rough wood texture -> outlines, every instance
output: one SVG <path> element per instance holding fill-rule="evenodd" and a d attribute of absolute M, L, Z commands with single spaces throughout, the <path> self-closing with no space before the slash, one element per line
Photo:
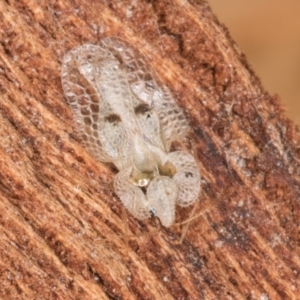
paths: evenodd
<path fill-rule="evenodd" d="M 278 99 L 266 93 L 241 52 L 231 39 L 225 27 L 220 25 L 205 2 L 193 0 L 132 1 L 60 0 L 47 1 L 27 0 L 0 0 L 0 225 L 0 299 L 267 299 L 299 299 L 300 273 L 299 225 L 300 137 L 298 128 L 284 117 Z M 74 133 L 74 125 L 71 112 L 63 96 L 60 80 L 60 67 L 63 54 L 72 48 L 86 42 L 95 43 L 104 36 L 119 36 L 127 40 L 148 56 L 153 67 L 185 110 L 193 129 L 190 141 L 202 172 L 202 191 L 195 213 L 210 208 L 192 222 L 183 243 L 178 243 L 182 231 L 179 225 L 155 234 L 138 236 L 157 229 L 155 220 L 140 222 L 128 215 L 128 233 L 139 237 L 130 239 L 126 248 L 126 227 L 122 218 L 122 206 L 109 186 L 115 171 L 95 160 L 85 151 Z M 187 218 L 190 210 L 177 209 L 177 223 Z"/>

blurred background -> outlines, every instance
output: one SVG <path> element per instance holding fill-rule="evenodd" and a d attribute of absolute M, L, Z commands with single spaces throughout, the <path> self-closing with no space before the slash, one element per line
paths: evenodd
<path fill-rule="evenodd" d="M 229 30 L 232 37 L 246 55 L 256 74 L 261 80 L 263 85 L 272 96 L 276 92 L 280 97 L 282 102 L 286 107 L 286 115 L 300 125 L 300 0 L 253 0 L 249 1 L 243 0 L 208 0 L 209 3 L 220 22 L 224 24 Z"/>

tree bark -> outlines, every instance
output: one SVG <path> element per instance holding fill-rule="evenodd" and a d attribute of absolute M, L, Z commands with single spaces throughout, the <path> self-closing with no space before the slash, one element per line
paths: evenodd
<path fill-rule="evenodd" d="M 0 222 L 0 267 L 0 299 L 271 299 L 299 299 L 300 280 L 299 211 L 300 138 L 299 129 L 284 116 L 278 97 L 268 94 L 223 25 L 218 22 L 205 1 L 189 0 L 126 1 L 66 0 L 48 1 L 26 0 L 0 0 Z M 75 134 L 72 113 L 64 98 L 60 81 L 60 69 L 63 55 L 73 47 L 86 43 L 96 43 L 105 36 L 120 36 L 146 55 L 164 83 L 169 87 L 178 103 L 185 111 L 193 130 L 189 141 L 200 167 L 202 179 L 202 189 L 194 214 L 200 215 L 192 220 L 183 241 L 179 242 L 183 227 L 159 228 L 156 219 L 140 222 L 129 215 L 122 219 L 122 205 L 110 185 L 116 172 L 113 168 L 95 160 L 83 147 Z M 176 210 L 176 223 L 184 222 L 192 208 Z"/>

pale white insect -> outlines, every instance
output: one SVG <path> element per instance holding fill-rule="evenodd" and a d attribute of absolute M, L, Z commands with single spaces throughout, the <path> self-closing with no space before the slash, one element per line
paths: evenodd
<path fill-rule="evenodd" d="M 175 217 L 175 205 L 186 206 L 191 204 L 197 199 L 200 189 L 200 172 L 194 157 L 185 151 L 170 152 L 172 141 L 181 139 L 187 134 L 189 127 L 183 112 L 176 103 L 168 89 L 161 84 L 143 57 L 138 51 L 133 49 L 123 40 L 116 38 L 104 38 L 99 45 L 86 44 L 72 50 L 64 56 L 62 68 L 62 84 L 67 99 L 74 113 L 77 124 L 77 131 L 84 144 L 94 157 L 100 161 L 113 163 L 119 171 L 114 180 L 114 187 L 117 194 L 125 206 L 137 219 L 142 220 L 154 215 L 158 217 L 163 225 L 168 227 L 173 224 Z"/>

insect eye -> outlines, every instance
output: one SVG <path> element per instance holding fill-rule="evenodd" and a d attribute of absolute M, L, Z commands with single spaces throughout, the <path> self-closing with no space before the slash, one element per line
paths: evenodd
<path fill-rule="evenodd" d="M 176 167 L 169 161 L 167 161 L 164 165 L 159 167 L 159 171 L 161 175 L 171 177 L 176 173 Z"/>

